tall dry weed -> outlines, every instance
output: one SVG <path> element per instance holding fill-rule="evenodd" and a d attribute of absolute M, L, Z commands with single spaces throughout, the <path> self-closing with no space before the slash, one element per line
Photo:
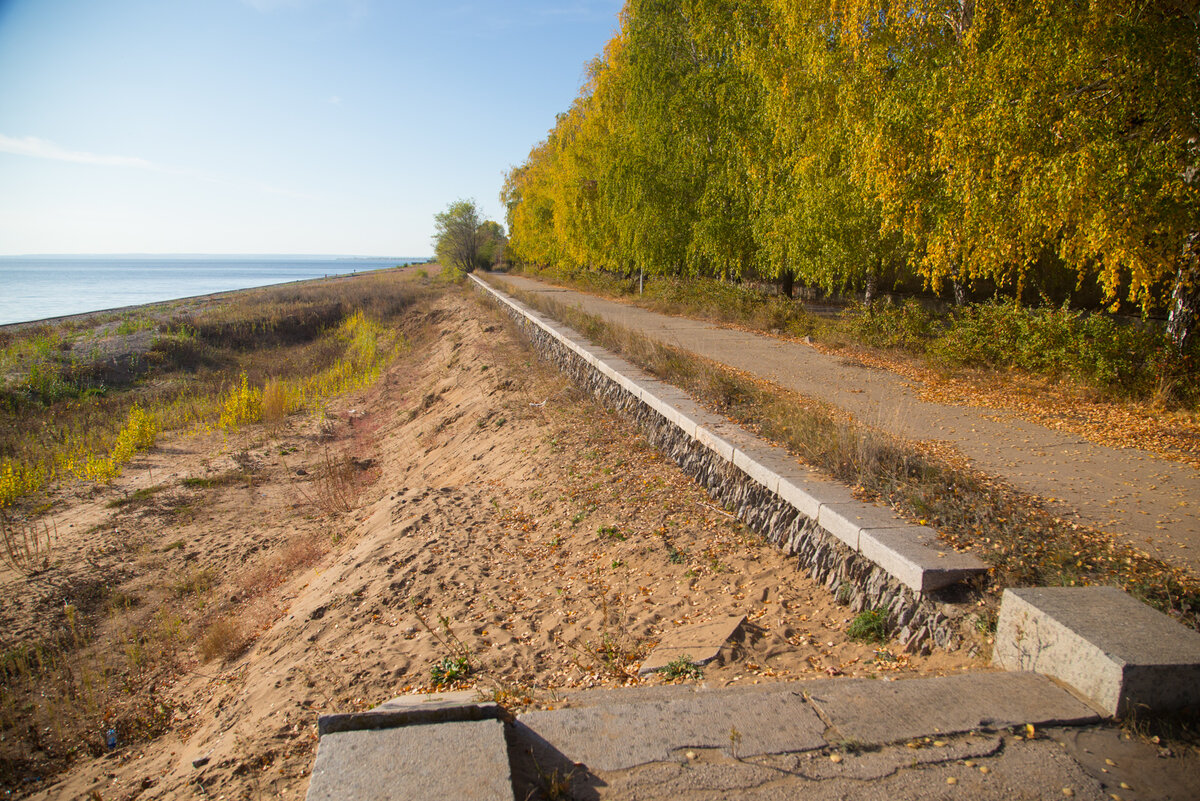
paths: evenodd
<path fill-rule="evenodd" d="M 333 453 L 327 448 L 323 451 L 321 461 L 313 473 L 307 489 L 298 484 L 294 485 L 297 491 L 306 502 L 326 514 L 332 516 L 351 511 L 356 508 L 365 483 L 362 470 L 349 455 Z"/>
<path fill-rule="evenodd" d="M 50 565 L 54 541 L 57 537 L 57 530 L 53 523 L 41 522 L 20 522 L 11 520 L 0 507 L 0 537 L 3 543 L 3 550 L 0 554 L 5 562 L 18 572 L 25 575 L 33 575 L 48 569 Z"/>
<path fill-rule="evenodd" d="M 285 418 L 289 411 L 287 393 L 283 383 L 276 378 L 270 378 L 263 388 L 261 401 L 263 422 L 272 427 L 276 426 Z"/>

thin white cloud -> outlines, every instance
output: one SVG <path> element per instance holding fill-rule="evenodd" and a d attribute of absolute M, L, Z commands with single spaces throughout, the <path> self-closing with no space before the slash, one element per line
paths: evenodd
<path fill-rule="evenodd" d="M 0 134 L 0 152 L 35 158 L 91 165 L 141 169 L 163 174 L 179 176 L 195 180 L 243 189 L 251 189 L 265 193 L 312 200 L 312 196 L 254 181 L 228 177 L 197 170 L 158 164 L 139 157 L 101 154 L 66 149 L 50 141 L 31 136 L 16 138 Z"/>
<path fill-rule="evenodd" d="M 75 151 L 66 149 L 46 140 L 30 136 L 19 138 L 10 137 L 0 134 L 0 152 L 45 159 L 103 166 L 128 167 L 144 169 L 157 169 L 153 163 L 141 158 L 117 155 L 97 154 L 84 151 Z"/>

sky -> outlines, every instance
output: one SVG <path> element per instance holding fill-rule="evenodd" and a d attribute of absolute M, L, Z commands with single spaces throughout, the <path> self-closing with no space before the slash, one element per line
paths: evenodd
<path fill-rule="evenodd" d="M 475 199 L 486 217 L 504 222 L 499 193 L 507 170 L 523 161 L 577 95 L 589 63 L 616 31 L 621 0 L 56 0 L 0 0 L 0 254 L 317 254 L 402 257 L 432 254 L 433 215 L 459 198 Z"/>

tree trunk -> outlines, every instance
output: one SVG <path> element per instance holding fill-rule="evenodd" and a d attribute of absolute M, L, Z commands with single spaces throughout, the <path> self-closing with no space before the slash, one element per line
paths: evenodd
<path fill-rule="evenodd" d="M 955 307 L 961 307 L 966 305 L 967 300 L 966 285 L 960 280 L 959 273 L 959 266 L 956 265 L 950 273 L 949 278 L 951 285 L 953 301 Z"/>
<path fill-rule="evenodd" d="M 1200 232 L 1190 234 L 1185 243 L 1181 259 L 1175 277 L 1166 332 L 1178 355 L 1182 355 L 1186 351 L 1200 316 Z"/>
<path fill-rule="evenodd" d="M 783 295 L 789 299 L 793 298 L 794 281 L 795 277 L 791 269 L 785 269 L 782 274 L 781 279 L 781 291 Z"/>
<path fill-rule="evenodd" d="M 954 303 L 955 307 L 961 307 L 966 305 L 967 301 L 966 287 L 962 282 L 957 279 L 952 279 L 952 284 Z"/>
<path fill-rule="evenodd" d="M 871 308 L 877 295 L 879 272 L 875 268 L 870 268 L 867 273 L 864 294 L 864 305 Z"/>

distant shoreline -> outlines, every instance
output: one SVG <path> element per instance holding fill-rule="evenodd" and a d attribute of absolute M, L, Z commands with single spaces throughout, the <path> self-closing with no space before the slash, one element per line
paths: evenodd
<path fill-rule="evenodd" d="M 186 301 L 196 301 L 213 299 L 262 289 L 309 283 L 319 281 L 342 280 L 361 275 L 389 270 L 405 270 L 426 265 L 431 263 L 427 261 L 369 269 L 365 269 L 347 273 L 300 279 L 264 285 L 219 291 L 130 305 L 106 308 L 70 314 L 9 323 L 0 323 L 0 331 L 11 331 L 46 325 L 54 325 L 76 320 L 80 321 L 103 315 L 134 311 L 140 309 L 148 309 Z M 112 258 L 124 258 L 119 255 Z"/>

